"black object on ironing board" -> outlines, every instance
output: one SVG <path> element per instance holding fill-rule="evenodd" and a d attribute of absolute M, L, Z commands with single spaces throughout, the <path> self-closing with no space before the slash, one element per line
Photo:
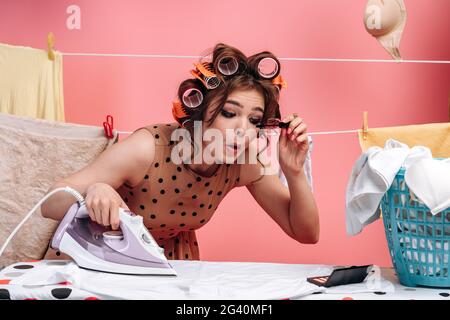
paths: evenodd
<path fill-rule="evenodd" d="M 364 266 L 355 266 L 344 268 L 340 268 L 336 269 L 328 276 L 322 276 L 306 278 L 308 282 L 315 284 L 319 286 L 328 287 L 350 284 L 363 282 L 371 270 L 374 265 L 366 265 Z"/>

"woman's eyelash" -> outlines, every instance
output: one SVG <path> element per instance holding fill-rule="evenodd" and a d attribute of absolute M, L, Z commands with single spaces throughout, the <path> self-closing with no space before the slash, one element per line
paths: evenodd
<path fill-rule="evenodd" d="M 235 113 L 229 112 L 223 109 L 222 108 L 221 113 L 222 115 L 227 118 L 231 118 L 235 116 Z M 250 122 L 254 125 L 259 125 L 262 119 L 260 118 L 256 118 L 252 117 L 254 118 L 250 118 Z"/>
<path fill-rule="evenodd" d="M 226 110 L 222 110 L 221 113 L 222 115 L 228 118 L 230 118 L 234 116 L 235 116 L 235 114 L 227 111 Z"/>
<path fill-rule="evenodd" d="M 253 125 L 257 125 L 260 124 L 262 119 L 258 118 L 251 118 L 250 121 Z"/>

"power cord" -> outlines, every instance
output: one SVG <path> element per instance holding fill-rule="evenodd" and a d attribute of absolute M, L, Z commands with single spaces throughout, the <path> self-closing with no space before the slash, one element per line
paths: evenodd
<path fill-rule="evenodd" d="M 40 206 L 45 201 L 51 196 L 56 193 L 62 191 L 67 192 L 71 194 L 76 198 L 79 205 L 80 206 L 84 205 L 85 203 L 83 196 L 76 190 L 68 186 L 64 187 L 56 188 L 43 197 L 34 207 L 22 220 L 16 227 L 8 237 L 1 248 L 0 249 L 0 258 L 8 245 L 9 243 L 18 231 L 23 225 Z"/>

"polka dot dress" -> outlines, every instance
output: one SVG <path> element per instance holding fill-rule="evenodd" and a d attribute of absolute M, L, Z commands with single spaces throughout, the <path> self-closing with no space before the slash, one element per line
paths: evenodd
<path fill-rule="evenodd" d="M 207 223 L 211 218 L 223 198 L 239 181 L 239 172 L 240 166 L 236 164 L 222 164 L 212 176 L 206 177 L 195 173 L 182 163 L 178 165 L 171 161 L 171 150 L 178 143 L 170 140 L 172 131 L 180 127 L 177 123 L 149 125 L 136 130 L 146 129 L 152 133 L 155 139 L 156 151 L 155 158 L 142 180 L 135 186 L 124 184 L 117 190 L 131 211 L 142 216 L 145 224 L 159 245 L 164 248 L 165 254 L 168 259 L 179 260 L 200 260 L 198 243 L 196 238 L 195 231 Z"/>

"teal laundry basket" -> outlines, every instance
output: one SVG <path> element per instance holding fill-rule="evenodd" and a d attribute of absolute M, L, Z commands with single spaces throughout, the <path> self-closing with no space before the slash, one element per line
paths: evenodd
<path fill-rule="evenodd" d="M 380 204 L 386 236 L 393 265 L 401 284 L 410 287 L 420 286 L 441 287 L 450 287 L 449 263 L 450 249 L 450 208 L 435 215 L 431 214 L 428 207 L 414 196 L 406 184 L 404 178 L 405 170 L 403 166 L 397 174 L 389 190 L 384 195 Z"/>

